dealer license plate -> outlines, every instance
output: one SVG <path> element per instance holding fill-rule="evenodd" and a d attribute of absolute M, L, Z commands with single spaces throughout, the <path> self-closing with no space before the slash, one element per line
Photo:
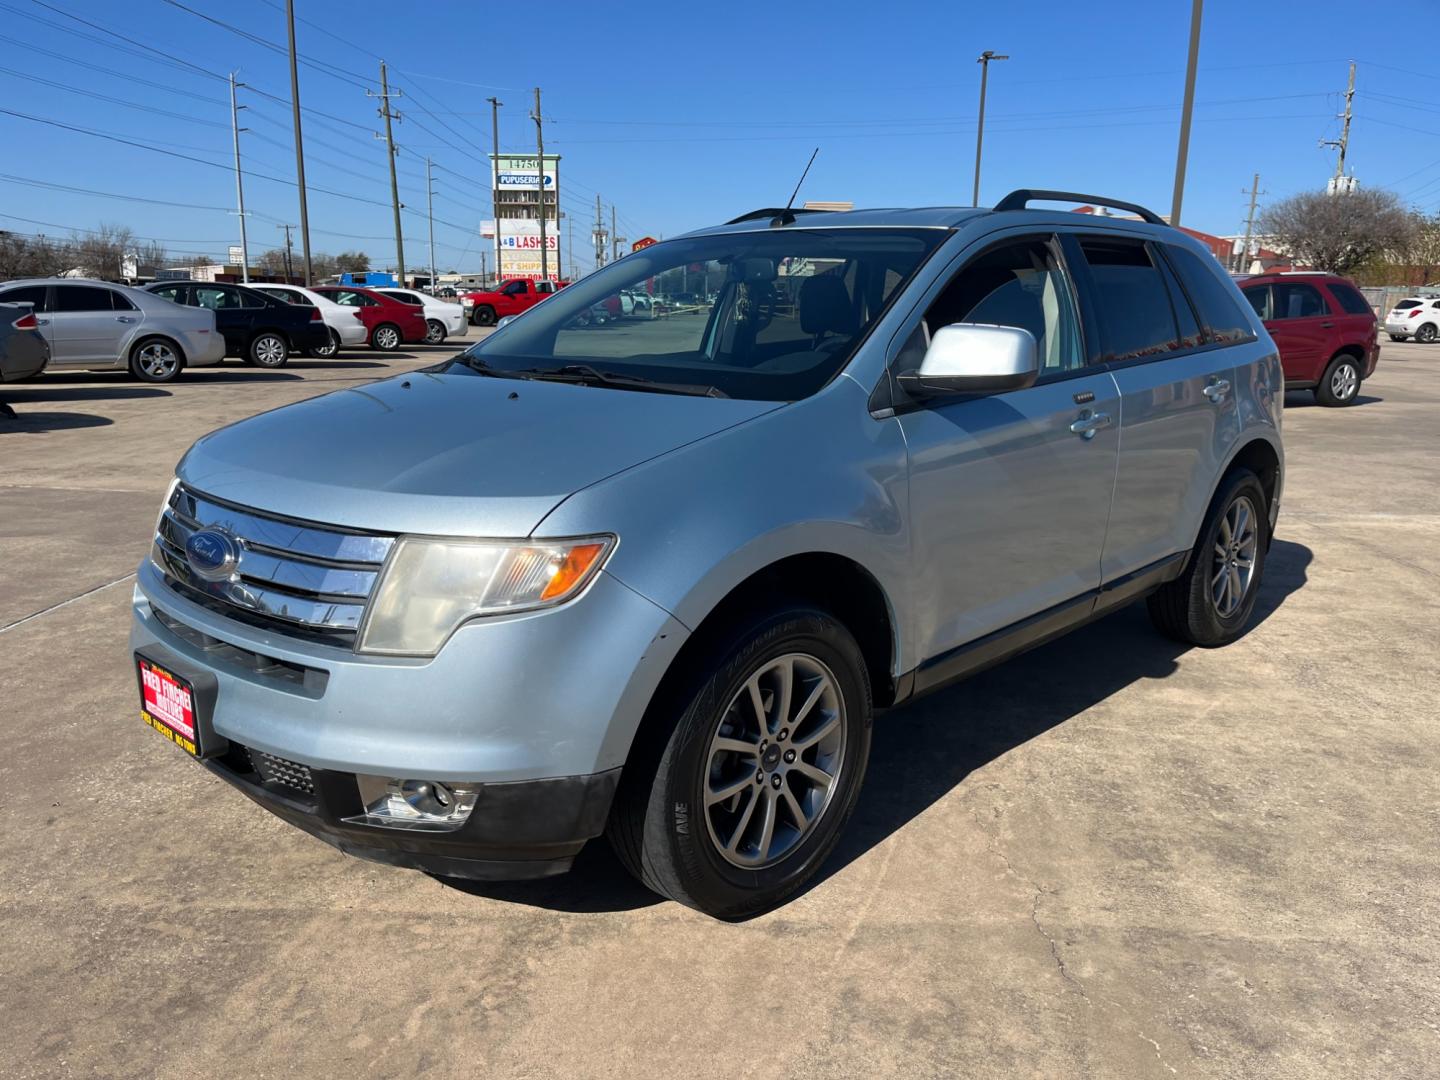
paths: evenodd
<path fill-rule="evenodd" d="M 201 755 L 200 737 L 196 717 L 196 702 L 193 688 L 188 681 L 141 655 L 136 654 L 141 698 L 141 718 L 146 724 L 189 753 L 197 757 Z"/>

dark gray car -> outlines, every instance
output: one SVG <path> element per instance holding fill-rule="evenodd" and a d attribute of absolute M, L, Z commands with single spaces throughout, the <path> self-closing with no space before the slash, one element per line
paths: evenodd
<path fill-rule="evenodd" d="M 40 374 L 49 362 L 49 350 L 30 305 L 0 304 L 0 383 L 19 381 Z M 14 411 L 4 401 L 0 399 L 0 417 L 14 417 Z"/>

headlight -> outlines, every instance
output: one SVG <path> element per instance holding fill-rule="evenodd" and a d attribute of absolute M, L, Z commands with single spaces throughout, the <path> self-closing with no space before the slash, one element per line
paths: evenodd
<path fill-rule="evenodd" d="M 360 639 L 361 652 L 433 656 L 458 626 L 471 618 L 556 606 L 576 596 L 598 571 L 616 542 L 612 535 L 551 541 L 518 542 L 404 537 L 397 544 L 377 586 Z"/>

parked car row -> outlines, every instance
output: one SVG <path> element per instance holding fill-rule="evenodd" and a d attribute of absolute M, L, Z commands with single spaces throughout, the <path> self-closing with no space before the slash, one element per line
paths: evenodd
<path fill-rule="evenodd" d="M 465 309 L 409 289 L 338 286 L 301 287 L 283 284 L 240 285 L 220 282 L 160 281 L 139 288 L 99 281 L 68 279 L 28 279 L 0 283 L 0 305 L 26 306 L 48 351 L 48 369 L 128 370 L 144 382 L 169 382 L 185 368 L 215 365 L 230 355 L 264 369 L 283 367 L 294 353 L 320 358 L 335 357 L 341 348 L 366 346 L 390 352 L 406 344 L 442 344 L 449 335 L 465 333 Z"/>

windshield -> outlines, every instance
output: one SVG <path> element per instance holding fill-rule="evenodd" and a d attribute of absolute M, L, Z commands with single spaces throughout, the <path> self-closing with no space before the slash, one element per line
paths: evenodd
<path fill-rule="evenodd" d="M 948 234 L 939 229 L 780 229 L 683 238 L 652 245 L 544 299 L 522 317 L 466 351 L 458 360 L 494 374 L 568 377 L 620 389 L 689 388 L 749 400 L 792 401 L 813 394 L 838 373 L 903 285 Z"/>

